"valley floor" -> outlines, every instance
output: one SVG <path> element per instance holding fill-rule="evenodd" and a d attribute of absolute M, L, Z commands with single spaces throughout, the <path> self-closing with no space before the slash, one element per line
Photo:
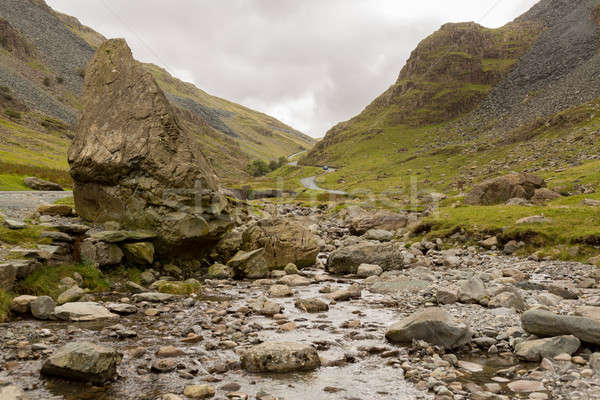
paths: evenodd
<path fill-rule="evenodd" d="M 600 314 L 600 275 L 595 266 L 573 262 L 543 261 L 505 256 L 495 251 L 461 247 L 445 249 L 441 242 L 435 243 L 424 240 L 405 247 L 411 263 L 366 278 L 355 275 L 335 276 L 324 265 L 334 251 L 358 245 L 384 246 L 388 243 L 351 235 L 346 221 L 316 209 L 282 205 L 268 208 L 268 212 L 288 218 L 301 218 L 323 241 L 317 264 L 296 274 L 255 281 L 205 280 L 200 294 L 168 296 L 157 302 L 150 296 L 136 294 L 123 278 L 112 281 L 111 290 L 101 289 L 86 295 L 86 301 L 95 301 L 112 310 L 129 310 L 116 320 L 84 323 L 35 320 L 24 316 L 0 326 L 0 380 L 24 388 L 31 398 L 57 399 L 136 399 L 179 398 L 188 385 L 207 384 L 214 388 L 217 397 L 303 400 L 308 395 L 315 399 L 426 399 L 437 395 L 437 399 L 600 399 L 600 359 L 596 345 L 582 344 L 579 349 L 565 348 L 563 343 L 550 342 L 537 362 L 523 360 L 517 349 L 519 344 L 537 338 L 526 331 L 522 319 L 525 310 L 547 310 L 560 315 L 575 314 L 597 321 Z M 124 354 L 117 380 L 101 388 L 38 375 L 44 359 L 63 344 L 85 340 L 112 346 Z M 418 340 L 402 345 L 389 343 L 384 336 L 391 323 L 438 306 L 456 322 L 470 326 L 474 340 L 453 352 Z M 240 369 L 240 352 L 252 345 L 270 341 L 307 343 L 318 350 L 322 366 L 314 372 L 282 374 L 253 374 Z M 315 298 L 329 305 L 327 311 L 311 313 L 295 305 L 298 300 Z M 600 338 L 600 322 L 588 323 L 588 334 Z M 265 301 L 281 308 L 275 315 L 266 312 Z M 547 336 L 566 335 L 557 325 L 557 331 Z"/>

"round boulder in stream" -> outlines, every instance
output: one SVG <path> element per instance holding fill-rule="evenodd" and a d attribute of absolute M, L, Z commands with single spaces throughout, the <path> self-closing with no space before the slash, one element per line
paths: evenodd
<path fill-rule="evenodd" d="M 320 365 L 320 359 L 317 352 L 312 346 L 300 343 L 292 342 L 268 342 L 253 347 L 247 350 L 242 354 L 241 359 L 242 368 L 250 372 L 263 372 L 280 373 L 300 371 L 309 371 L 317 369 Z"/>
<path fill-rule="evenodd" d="M 463 346 L 471 341 L 472 333 L 467 325 L 453 322 L 449 314 L 439 308 L 430 308 L 414 314 L 401 321 L 395 323 L 389 327 L 386 333 L 386 339 L 393 343 L 411 343 L 413 339 L 425 341 L 432 344 L 441 346 L 447 349 L 451 349 Z"/>

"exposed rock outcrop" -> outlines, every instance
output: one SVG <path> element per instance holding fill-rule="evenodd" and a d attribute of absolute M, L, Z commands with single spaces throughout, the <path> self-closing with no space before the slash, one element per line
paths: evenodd
<path fill-rule="evenodd" d="M 206 242 L 217 241 L 230 226 L 226 200 L 219 194 L 216 178 L 192 132 L 179 123 L 176 109 L 172 107 L 154 79 L 132 56 L 131 51 L 123 39 L 114 39 L 106 42 L 100 47 L 87 69 L 83 99 L 83 112 L 76 137 L 69 151 L 69 161 L 74 182 L 74 195 L 77 212 L 84 219 L 96 222 L 117 221 L 124 227 L 150 230 L 158 233 L 159 252 L 189 250 L 194 253 L 202 250 Z"/>
<path fill-rule="evenodd" d="M 465 203 L 471 205 L 490 205 L 503 203 L 511 199 L 516 198 L 531 199 L 535 194 L 536 190 L 545 186 L 545 182 L 542 178 L 531 174 L 523 173 L 521 174 L 511 174 L 487 180 L 475 186 L 469 194 L 465 198 Z"/>

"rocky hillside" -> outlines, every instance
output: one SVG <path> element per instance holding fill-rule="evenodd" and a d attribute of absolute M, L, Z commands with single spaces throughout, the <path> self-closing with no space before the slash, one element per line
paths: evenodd
<path fill-rule="evenodd" d="M 57 175 L 54 171 L 67 170 L 66 151 L 80 116 L 82 91 L 86 66 L 105 38 L 90 28 L 82 25 L 76 18 L 53 11 L 43 0 L 3 0 L 0 4 L 0 112 L 0 160 L 4 171 L 27 174 L 32 166 L 46 169 L 36 174 Z M 207 144 L 206 155 L 215 165 L 216 172 L 223 177 L 236 178 L 244 175 L 244 169 L 249 161 L 256 158 L 276 159 L 311 147 L 314 140 L 273 118 L 208 94 L 190 84 L 179 81 L 155 65 L 146 65 L 174 105 L 189 114 L 188 123 L 201 125 L 196 129 Z M 203 129 L 206 124 L 212 129 Z"/>
<path fill-rule="evenodd" d="M 332 128 L 325 137 L 300 163 L 306 165 L 333 165 L 342 168 L 320 180 L 329 187 L 350 189 L 362 186 L 379 190 L 407 188 L 410 175 L 421 175 L 423 185 L 447 191 L 484 178 L 517 169 L 547 170 L 570 166 L 594 158 L 598 151 L 595 144 L 597 98 L 600 93 L 599 80 L 594 77 L 600 72 L 598 48 L 600 44 L 598 26 L 600 1 L 594 0 L 565 1 L 559 0 L 543 0 L 526 13 L 500 29 L 487 29 L 474 23 L 448 24 L 420 43 L 402 70 L 396 83 L 374 101 L 359 115 Z M 554 150 L 558 141 L 565 151 Z"/>

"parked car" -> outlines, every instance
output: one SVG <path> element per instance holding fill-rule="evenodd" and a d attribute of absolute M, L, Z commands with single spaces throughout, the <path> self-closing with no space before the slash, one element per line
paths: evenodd
<path fill-rule="evenodd" d="M 329 169 L 329 167 L 328 166 L 324 166 L 322 167 L 324 171 L 328 171 Z"/>

